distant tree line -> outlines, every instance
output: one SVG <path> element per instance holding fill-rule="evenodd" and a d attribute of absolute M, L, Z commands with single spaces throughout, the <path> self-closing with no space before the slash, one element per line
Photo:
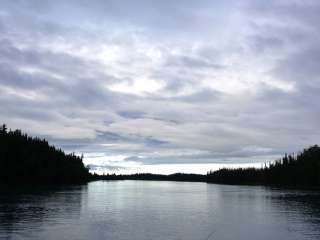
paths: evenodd
<path fill-rule="evenodd" d="M 286 155 L 281 159 L 269 164 L 260 169 L 254 168 L 221 169 L 217 171 L 212 171 L 207 174 L 207 182 L 230 184 L 265 184 L 270 185 L 293 186 L 309 186 L 320 187 L 320 147 L 316 145 L 313 146 L 304 150 L 300 153 L 296 155 Z"/>
<path fill-rule="evenodd" d="M 143 180 L 162 181 L 175 181 L 196 182 L 206 182 L 206 175 L 196 174 L 176 173 L 168 175 L 159 174 L 141 173 L 136 173 L 138 174 L 121 175 L 111 174 L 101 175 L 93 174 L 93 179 L 98 180 Z"/>
<path fill-rule="evenodd" d="M 320 187 L 320 146 L 314 145 L 296 155 L 286 155 L 281 159 L 267 164 L 262 168 L 225 168 L 215 171 L 208 172 L 207 175 L 178 173 L 169 175 L 153 174 L 144 173 L 140 174 L 124 175 L 106 174 L 108 175 L 93 175 L 96 180 L 144 180 L 167 181 L 178 181 L 201 182 L 228 184 L 268 185 L 289 186 L 293 186 Z"/>
<path fill-rule="evenodd" d="M 55 183 L 79 183 L 88 181 L 90 177 L 89 170 L 83 165 L 82 158 L 73 154 L 66 154 L 61 150 L 49 145 L 47 141 L 43 139 L 31 137 L 23 133 L 19 130 L 12 131 L 7 129 L 6 125 L 2 125 L 0 128 L 0 183 Z"/>
<path fill-rule="evenodd" d="M 77 156 L 74 154 L 66 154 L 62 150 L 49 145 L 46 140 L 35 137 L 31 137 L 23 133 L 19 130 L 8 130 L 5 124 L 0 127 L 0 183 L 38 183 L 45 184 L 50 183 L 54 184 L 59 183 L 83 183 L 92 180 L 141 180 L 174 181 L 203 182 L 229 184 L 262 184 L 288 186 L 320 186 L 320 147 L 316 145 L 304 150 L 300 153 L 296 155 L 286 155 L 281 159 L 267 165 L 260 169 L 254 168 L 243 168 L 231 169 L 225 168 L 215 171 L 208 172 L 207 175 L 178 173 L 167 175 L 143 173 L 128 175 L 117 175 L 113 174 L 101 175 L 89 173 L 89 169 L 84 166 L 82 157 Z"/>

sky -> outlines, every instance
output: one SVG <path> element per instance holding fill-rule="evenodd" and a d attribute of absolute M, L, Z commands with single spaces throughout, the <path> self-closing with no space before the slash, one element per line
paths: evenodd
<path fill-rule="evenodd" d="M 320 2 L 315 0 L 216 0 L 187 1 L 183 0 L 138 0 L 134 1 L 124 0 L 0 0 L 0 122 L 6 123 L 9 128 L 22 130 L 32 135 L 47 138 L 50 143 L 68 152 L 83 154 L 85 164 L 89 166 L 92 172 L 105 173 L 124 173 L 145 172 L 160 173 L 187 172 L 202 173 L 225 166 L 260 166 L 287 153 L 296 152 L 320 142 L 320 93 Z"/>

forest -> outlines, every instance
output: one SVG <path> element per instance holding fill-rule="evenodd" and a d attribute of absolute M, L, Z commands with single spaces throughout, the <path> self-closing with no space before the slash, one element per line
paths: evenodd
<path fill-rule="evenodd" d="M 92 178 L 96 180 L 141 180 L 160 181 L 174 181 L 195 182 L 206 182 L 206 175 L 197 174 L 177 173 L 166 175 L 161 174 L 141 173 L 136 173 L 138 174 L 133 174 L 125 175 L 119 174 L 121 175 L 111 174 L 101 175 L 93 174 Z"/>
<path fill-rule="evenodd" d="M 82 161 L 82 157 L 79 157 L 74 154 L 65 154 L 62 150 L 49 145 L 47 141 L 43 139 L 31 137 L 26 134 L 24 134 L 19 130 L 12 131 L 7 129 L 6 125 L 2 125 L 0 128 L 0 183 L 21 184 L 33 183 L 46 184 L 82 183 L 87 181 L 90 177 L 89 170 L 84 165 Z"/>
<path fill-rule="evenodd" d="M 262 168 L 225 168 L 214 171 L 210 171 L 205 175 L 177 173 L 168 175 L 141 173 L 143 174 L 121 175 L 110 174 L 104 175 L 93 175 L 95 179 L 100 180 L 143 180 L 166 181 L 178 181 L 199 182 L 203 182 L 223 184 L 230 184 L 267 185 L 307 187 L 320 187 L 320 148 L 317 144 L 304 150 L 296 155 L 286 155 L 281 159 L 270 162 Z"/>
<path fill-rule="evenodd" d="M 260 169 L 254 168 L 221 169 L 217 171 L 212 171 L 207 174 L 207 182 L 215 183 L 234 184 L 258 184 L 269 185 L 292 186 L 301 186 L 320 187 L 320 148 L 317 144 L 304 150 L 296 155 L 286 155 L 281 159 L 275 161 L 265 165 L 265 167 Z"/>
<path fill-rule="evenodd" d="M 79 183 L 83 183 L 96 180 L 140 180 L 173 181 L 202 182 L 226 184 L 254 184 L 267 185 L 320 187 L 320 147 L 315 145 L 304 150 L 296 155 L 286 155 L 281 159 L 268 163 L 262 168 L 225 168 L 214 171 L 209 171 L 206 175 L 194 174 L 178 173 L 167 175 L 144 173 L 128 175 L 118 175 L 114 174 L 100 175 L 89 173 L 89 169 L 84 165 L 82 157 L 77 156 L 73 153 L 69 154 L 64 153 L 62 150 L 50 145 L 46 140 L 35 137 L 31 137 L 21 132 L 21 130 L 8 130 L 5 124 L 0 127 L 0 183 L 29 183 L 52 184 Z"/>

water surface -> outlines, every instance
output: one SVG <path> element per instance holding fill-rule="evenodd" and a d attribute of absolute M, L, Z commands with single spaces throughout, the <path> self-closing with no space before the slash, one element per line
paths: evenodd
<path fill-rule="evenodd" d="M 320 239 L 320 194 L 312 191 L 285 190 L 251 186 L 234 186 L 199 183 L 174 182 L 138 181 L 100 181 L 81 186 L 22 189 L 18 190 L 2 190 L 0 198 L 0 239 L 49 239 L 55 240 L 70 239 L 151 240 L 175 240 L 244 239 L 278 239 L 287 240 Z"/>

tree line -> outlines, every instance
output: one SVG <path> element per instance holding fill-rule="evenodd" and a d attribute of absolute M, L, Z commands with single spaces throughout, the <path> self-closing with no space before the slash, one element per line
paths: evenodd
<path fill-rule="evenodd" d="M 90 177 L 89 170 L 84 165 L 81 157 L 77 156 L 74 154 L 65 154 L 62 150 L 49 145 L 46 140 L 35 137 L 31 137 L 23 133 L 19 130 L 8 130 L 5 124 L 0 127 L 0 183 L 55 183 L 77 183 L 86 182 Z"/>
<path fill-rule="evenodd" d="M 117 175 L 113 174 L 101 175 L 94 174 L 95 180 L 144 180 L 167 181 L 178 181 L 201 182 L 224 184 L 272 185 L 285 186 L 320 187 L 320 148 L 317 144 L 304 150 L 296 155 L 293 154 L 289 155 L 285 154 L 283 158 L 267 164 L 262 168 L 225 168 L 214 171 L 209 171 L 206 175 L 177 173 L 169 175 L 153 174 L 144 173 L 128 175 Z"/>
<path fill-rule="evenodd" d="M 108 174 L 102 175 L 94 174 L 93 173 L 92 178 L 96 180 L 141 180 L 160 181 L 174 181 L 195 182 L 206 182 L 206 175 L 197 174 L 177 173 L 167 175 L 161 174 L 141 173 L 137 173 L 135 174 L 122 174 L 118 175 L 114 174 Z"/>
<path fill-rule="evenodd" d="M 236 168 L 238 169 L 225 168 L 215 171 L 210 171 L 206 175 L 177 173 L 169 175 L 143 173 L 128 175 L 120 175 L 110 174 L 104 175 L 90 174 L 88 168 L 83 165 L 83 157 L 76 156 L 74 153 L 67 154 L 51 145 L 44 139 L 29 136 L 23 133 L 19 130 L 8 130 L 5 124 L 0 127 L 0 183 L 39 183 L 43 184 L 50 183 L 83 183 L 92 180 L 142 180 L 175 181 L 204 182 L 212 183 L 233 184 L 256 184 L 290 186 L 320 186 L 320 147 L 317 145 L 305 149 L 297 155 L 286 155 L 281 159 L 265 165 L 263 168 Z"/>
<path fill-rule="evenodd" d="M 217 171 L 210 171 L 207 175 L 207 182 L 231 184 L 261 184 L 270 185 L 293 186 L 309 186 L 320 187 L 320 148 L 317 144 L 304 150 L 296 155 L 286 155 L 281 159 L 275 161 L 275 162 L 267 164 L 262 169 L 253 168 L 221 169 Z"/>

